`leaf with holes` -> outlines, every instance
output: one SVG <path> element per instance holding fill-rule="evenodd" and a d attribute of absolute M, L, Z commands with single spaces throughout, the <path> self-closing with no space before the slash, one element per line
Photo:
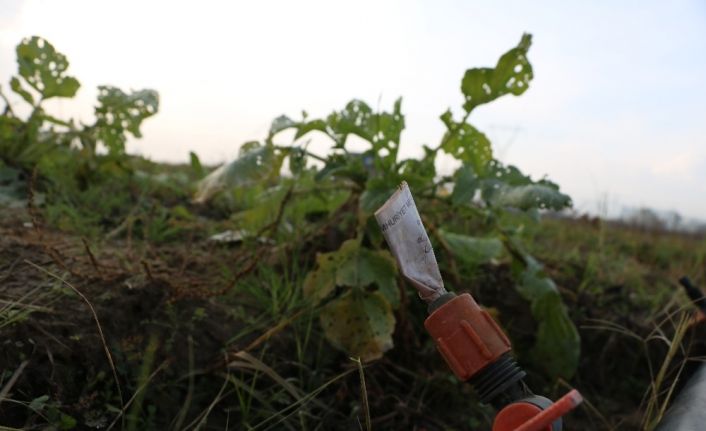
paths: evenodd
<path fill-rule="evenodd" d="M 351 100 L 343 110 L 331 113 L 326 120 L 331 136 L 334 140 L 337 148 L 343 148 L 347 138 L 350 134 L 354 134 L 372 143 L 375 132 L 375 128 L 372 109 L 364 102 L 360 100 Z"/>
<path fill-rule="evenodd" d="M 404 117 L 401 111 L 402 98 L 398 98 L 394 103 L 392 112 L 380 112 L 373 117 L 375 128 L 375 133 L 372 141 L 373 149 L 376 151 L 383 149 L 389 150 L 390 154 L 385 154 L 384 152 L 380 152 L 381 159 L 385 159 L 389 157 L 393 157 L 393 160 L 400 142 L 401 134 L 405 127 Z"/>
<path fill-rule="evenodd" d="M 464 108 L 468 113 L 476 107 L 494 100 L 499 97 L 509 93 L 519 95 L 526 91 L 533 76 L 532 67 L 527 58 L 527 53 L 531 44 L 531 35 L 524 34 L 519 44 L 514 48 L 505 53 L 498 61 L 495 68 L 476 68 L 467 70 L 463 78 L 461 88 L 466 100 Z"/>
<path fill-rule="evenodd" d="M 284 116 L 278 117 L 273 123 L 270 130 L 270 136 L 288 128 L 293 127 L 297 129 L 295 140 L 312 131 L 320 131 L 326 133 L 334 142 L 336 148 L 344 148 L 348 137 L 353 134 L 371 143 L 373 152 L 378 155 L 376 162 L 385 160 L 384 167 L 390 167 L 390 160 L 395 160 L 402 132 L 405 126 L 404 117 L 401 111 L 401 99 L 397 99 L 394 104 L 392 112 L 383 112 L 375 113 L 369 105 L 359 100 L 352 100 L 342 110 L 333 112 L 327 116 L 325 120 L 318 119 L 309 121 L 305 119 L 297 123 Z"/>
<path fill-rule="evenodd" d="M 474 127 L 466 123 L 458 123 L 453 120 L 451 112 L 448 111 L 440 117 L 446 126 L 447 131 L 442 139 L 441 149 L 461 161 L 472 166 L 476 172 L 482 173 L 486 170 L 486 166 L 493 158 L 491 143 L 485 135 Z"/>
<path fill-rule="evenodd" d="M 571 200 L 569 196 L 560 192 L 555 185 L 548 183 L 537 183 L 518 186 L 514 186 L 501 185 L 492 195 L 490 201 L 495 205 L 503 207 L 513 207 L 523 210 L 536 209 L 547 209 L 560 210 L 571 206 Z"/>
<path fill-rule="evenodd" d="M 530 177 L 525 175 L 516 167 L 512 165 L 503 165 L 500 161 L 493 159 L 488 165 L 484 177 L 510 185 L 516 186 L 534 183 Z"/>
<path fill-rule="evenodd" d="M 98 86 L 98 99 L 99 105 L 95 108 L 96 124 L 98 139 L 104 143 L 112 154 L 123 154 L 127 131 L 137 138 L 141 137 L 140 127 L 143 120 L 157 113 L 159 106 L 159 97 L 157 92 L 153 90 L 148 90 L 135 91 L 128 94 L 118 88 L 109 86 Z"/>
<path fill-rule="evenodd" d="M 42 95 L 43 100 L 53 97 L 74 97 L 81 85 L 76 78 L 64 74 L 70 65 L 64 54 L 57 52 L 52 44 L 37 36 L 33 36 L 28 39 L 24 39 L 17 47 L 17 61 L 20 76 L 33 88 Z"/>
<path fill-rule="evenodd" d="M 49 42 L 42 38 L 35 36 L 24 40 L 17 46 L 16 50 L 20 76 L 45 99 L 56 97 L 73 97 L 81 85 L 78 80 L 65 74 L 69 64 L 65 56 L 57 51 Z"/>
<path fill-rule="evenodd" d="M 353 290 L 325 305 L 320 315 L 320 321 L 327 339 L 336 347 L 342 350 L 352 357 L 359 357 L 363 361 L 370 361 L 382 357 L 383 353 L 393 347 L 392 335 L 395 325 L 395 318 L 389 303 L 381 293 Z"/>

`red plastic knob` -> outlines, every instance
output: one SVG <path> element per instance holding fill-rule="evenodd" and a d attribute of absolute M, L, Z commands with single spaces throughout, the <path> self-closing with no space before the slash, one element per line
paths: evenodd
<path fill-rule="evenodd" d="M 492 430 L 495 431 L 552 431 L 552 424 L 577 406 L 584 400 L 578 391 L 574 389 L 552 404 L 547 408 L 543 410 L 538 406 L 527 402 L 517 402 L 508 405 L 499 412 L 495 419 Z"/>

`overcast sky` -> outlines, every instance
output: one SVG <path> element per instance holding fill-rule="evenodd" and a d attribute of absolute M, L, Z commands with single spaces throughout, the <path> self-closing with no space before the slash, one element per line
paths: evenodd
<path fill-rule="evenodd" d="M 493 66 L 499 55 L 516 44 L 524 31 L 534 35 L 530 56 L 536 75 L 527 92 L 519 98 L 508 96 L 476 110 L 470 121 L 492 138 L 497 157 L 539 178 L 546 174 L 572 196 L 579 210 L 597 212 L 601 202 L 614 214 L 624 207 L 646 206 L 706 219 L 706 1 L 499 2 L 451 1 L 222 1 L 98 1 L 0 0 L 0 84 L 5 88 L 16 68 L 14 47 L 24 36 L 42 35 L 70 58 L 70 72 L 83 83 L 77 99 L 52 103 L 54 113 L 90 120 L 97 84 L 111 84 L 127 89 L 153 88 L 161 92 L 161 113 L 144 123 L 144 139 L 130 143 L 129 149 L 157 160 L 185 162 L 193 149 L 207 162 L 220 162 L 234 157 L 241 142 L 263 138 L 273 117 L 285 113 L 296 118 L 303 108 L 316 117 L 342 107 L 352 97 L 386 109 L 401 95 L 408 127 L 403 137 L 403 155 L 418 154 L 422 144 L 437 144 L 444 130 L 438 116 L 449 107 L 459 112 L 462 101 L 458 85 L 468 67 Z"/>

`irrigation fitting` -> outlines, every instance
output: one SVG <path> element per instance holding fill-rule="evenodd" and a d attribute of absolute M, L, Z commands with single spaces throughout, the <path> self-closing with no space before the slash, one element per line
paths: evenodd
<path fill-rule="evenodd" d="M 429 314 L 424 324 L 442 356 L 455 375 L 462 381 L 467 381 L 473 386 L 482 402 L 493 406 L 498 412 L 493 423 L 492 431 L 561 431 L 563 427 L 562 417 L 583 402 L 580 393 L 574 389 L 554 402 L 544 397 L 533 394 L 523 380 L 526 374 L 511 356 L 511 344 L 507 336 L 489 314 L 467 293 L 456 295 L 445 290 L 432 247 L 407 184 L 403 182 L 399 188 L 375 214 L 379 225 L 404 277 L 418 290 L 420 298 L 427 302 Z"/>

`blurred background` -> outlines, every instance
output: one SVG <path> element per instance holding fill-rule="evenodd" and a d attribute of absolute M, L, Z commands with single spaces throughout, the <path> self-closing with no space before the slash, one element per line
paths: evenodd
<path fill-rule="evenodd" d="M 0 76 L 16 73 L 14 46 L 24 37 L 37 34 L 49 40 L 71 60 L 70 73 L 82 80 L 78 98 L 52 100 L 47 106 L 62 118 L 72 116 L 91 121 L 97 85 L 109 84 L 124 88 L 153 88 L 161 94 L 160 114 L 144 124 L 144 139 L 129 142 L 128 150 L 158 161 L 187 162 L 189 150 L 197 153 L 204 162 L 214 164 L 233 159 L 241 143 L 266 136 L 271 120 L 282 113 L 298 119 L 302 109 L 316 117 L 340 108 L 354 96 L 387 110 L 402 95 L 407 128 L 403 136 L 402 156 L 421 153 L 421 144 L 437 145 L 445 128 L 437 116 L 447 108 L 460 109 L 459 81 L 467 67 L 493 66 L 498 54 L 515 45 L 524 31 L 534 34 L 530 58 L 536 75 L 530 89 L 522 98 L 505 98 L 475 111 L 470 121 L 490 137 L 499 160 L 518 165 L 536 178 L 547 174 L 572 196 L 578 212 L 621 217 L 645 206 L 671 218 L 674 210 L 684 216 L 679 222 L 686 225 L 706 218 L 706 3 L 702 1 L 545 2 L 409 1 L 260 1 L 256 2 L 94 1 L 1 0 L 0 12 Z M 450 159 L 439 158 L 441 174 L 455 168 Z M 328 142 L 314 142 L 314 149 L 324 154 Z"/>

